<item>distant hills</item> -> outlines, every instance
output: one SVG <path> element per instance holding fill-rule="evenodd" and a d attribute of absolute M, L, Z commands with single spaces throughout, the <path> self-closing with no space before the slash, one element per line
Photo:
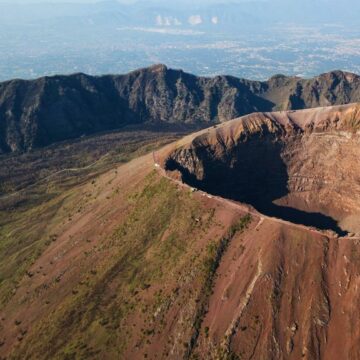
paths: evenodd
<path fill-rule="evenodd" d="M 241 1 L 199 1 L 195 2 L 191 1 L 172 2 L 164 1 L 140 1 L 130 4 L 126 4 L 116 1 L 100 1 L 89 4 L 82 4 L 76 1 L 72 2 L 67 1 L 55 3 L 34 1 L 26 3 L 14 4 L 10 0 L 0 2 L 0 20 L 4 23 L 13 23 L 17 20 L 22 22 L 47 21 L 57 19 L 61 20 L 74 18 L 83 23 L 90 19 L 96 24 L 104 23 L 137 26 L 149 26 L 160 25 L 156 19 L 158 15 L 172 19 L 178 18 L 178 22 L 163 23 L 164 26 L 177 25 L 181 26 L 196 25 L 208 28 L 215 24 L 211 20 L 215 15 L 219 20 L 216 24 L 224 28 L 237 28 L 250 25 L 283 23 L 291 19 L 291 23 L 314 24 L 321 22 L 328 22 L 336 24 L 345 24 L 350 22 L 357 26 L 358 22 L 357 14 L 360 8 L 359 2 L 352 0 L 345 0 L 341 2 L 333 0 L 304 0 L 300 2 L 293 0 L 275 0 L 269 1 L 263 0 Z M 196 15 L 201 17 L 201 22 L 192 23 L 189 18 Z"/>
<path fill-rule="evenodd" d="M 125 75 L 108 75 L 97 77 L 80 74 L 46 77 L 28 81 L 22 80 L 14 80 L 0 83 L 0 152 L 4 153 L 29 150 L 49 145 L 56 142 L 105 131 L 111 131 L 129 125 L 153 124 L 159 127 L 175 125 L 204 127 L 258 111 L 290 110 L 360 102 L 360 76 L 350 73 L 339 71 L 330 72 L 311 79 L 306 79 L 277 75 L 264 82 L 241 79 L 229 76 L 219 76 L 211 78 L 198 77 L 179 70 L 168 69 L 165 65 L 155 65 L 148 68 L 140 69 Z"/>

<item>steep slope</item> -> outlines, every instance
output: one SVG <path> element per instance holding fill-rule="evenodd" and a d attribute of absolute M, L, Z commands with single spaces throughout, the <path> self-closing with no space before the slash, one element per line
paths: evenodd
<path fill-rule="evenodd" d="M 185 182 L 198 181 L 207 191 L 220 189 L 222 184 L 207 186 L 213 159 L 239 170 L 235 160 L 243 160 L 246 147 L 253 166 L 267 151 L 270 164 L 264 158 L 257 168 L 273 165 L 274 145 L 280 142 L 286 170 L 293 168 L 285 155 L 291 152 L 291 140 L 298 149 L 291 154 L 312 155 L 306 150 L 319 141 L 312 171 L 324 161 L 323 174 L 330 175 L 341 171 L 343 165 L 331 173 L 326 167 L 329 148 L 318 154 L 320 147 L 332 143 L 340 152 L 348 169 L 355 168 L 340 193 L 345 209 L 350 200 L 354 211 L 358 202 L 358 180 L 352 177 L 356 172 L 358 154 L 351 152 L 358 137 L 359 115 L 357 105 L 347 106 L 307 111 L 258 114 L 244 117 L 186 137 L 154 153 L 139 158 L 99 176 L 96 180 L 69 189 L 24 219 L 28 221 L 21 230 L 9 220 L 1 234 L 9 240 L 16 232 L 18 252 L 11 254 L 21 264 L 26 231 L 42 223 L 44 227 L 38 236 L 48 240 L 41 251 L 33 254 L 31 263 L 22 277 L 15 282 L 10 271 L 3 277 L 0 286 L 1 301 L 0 322 L 0 357 L 12 359 L 145 359 L 355 359 L 360 356 L 359 335 L 359 305 L 360 253 L 359 238 L 354 236 L 340 237 L 333 232 L 321 231 L 265 215 L 247 205 L 193 189 L 177 180 L 182 173 Z M 236 187 L 232 184 L 235 195 L 250 188 L 244 178 L 252 173 L 246 160 L 239 169 L 245 170 Z M 303 185 L 309 186 L 309 206 L 315 206 L 315 192 L 330 192 L 325 182 L 313 192 L 310 185 L 319 183 L 306 180 Z M 157 164 L 177 165 L 177 170 L 164 172 Z M 4 283 L 13 283 L 13 290 L 4 296 Z M 265 189 L 272 189 L 274 183 L 262 176 Z M 233 180 L 226 172 L 222 179 L 227 186 Z M 305 177 L 308 162 L 304 161 L 299 166 Z M 280 169 L 275 165 L 274 174 Z M 266 152 L 260 146 L 265 143 Z M 338 191 L 336 179 L 334 189 Z"/>
<path fill-rule="evenodd" d="M 22 277 L 14 279 L 8 263 L 1 264 L 7 271 L 2 273 L 0 328 L 0 358 L 7 356 L 12 359 L 61 359 L 70 358 L 115 359 L 138 359 L 160 357 L 182 358 L 190 349 L 193 337 L 197 330 L 210 289 L 221 247 L 248 224 L 243 212 L 212 203 L 211 199 L 200 197 L 182 189 L 153 170 L 153 156 L 147 155 L 100 176 L 97 180 L 69 190 L 25 216 L 23 221 L 29 221 L 20 228 L 12 225 L 11 217 L 1 234 L 9 241 L 15 230 L 18 243 L 1 249 L 15 259 L 21 264 L 29 244 L 23 244 L 33 229 L 42 225 L 38 235 L 44 243 L 42 248 L 29 254 L 31 261 Z M 5 291 L 9 282 L 13 286 L 10 292 Z M 232 223 L 238 226 L 228 233 Z"/>
<path fill-rule="evenodd" d="M 255 231 L 249 231 L 243 237 L 232 242 L 219 268 L 208 310 L 201 328 L 201 334 L 195 354 L 201 359 L 355 359 L 360 356 L 359 341 L 359 299 L 358 286 L 359 276 L 358 239 L 339 239 L 318 235 L 299 229 L 265 220 L 257 226 Z"/>
<path fill-rule="evenodd" d="M 157 65 L 135 71 L 126 75 L 94 77 L 83 74 L 48 77 L 30 81 L 16 80 L 0 83 L 0 152 L 22 151 L 44 146 L 60 141 L 89 134 L 121 128 L 126 125 L 145 124 L 155 124 L 162 127 L 166 124 L 204 127 L 208 124 L 222 122 L 256 111 L 271 111 L 275 109 L 299 109 L 360 101 L 360 79 L 357 75 L 337 71 L 307 80 L 292 77 L 276 76 L 265 82 L 252 81 L 226 76 L 220 76 L 213 78 L 201 78 L 176 70 L 172 70 L 163 65 Z"/>

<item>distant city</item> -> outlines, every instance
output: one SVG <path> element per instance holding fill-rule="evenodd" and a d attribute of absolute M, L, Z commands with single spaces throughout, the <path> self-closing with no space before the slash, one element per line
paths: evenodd
<path fill-rule="evenodd" d="M 266 20 L 266 8 L 262 9 L 262 3 L 254 1 L 250 5 L 259 7 L 259 18 L 246 16 L 247 10 L 244 4 L 224 6 L 214 5 L 210 7 L 189 9 L 141 4 L 124 6 L 114 2 L 89 5 L 82 4 L 0 5 L 0 80 L 19 78 L 28 79 L 48 75 L 82 72 L 94 75 L 114 73 L 124 73 L 156 63 L 163 63 L 170 67 L 179 68 L 197 75 L 210 76 L 223 74 L 259 80 L 263 80 L 280 73 L 295 76 L 310 77 L 327 71 L 340 69 L 360 74 L 360 24 L 345 27 L 344 20 L 328 25 L 325 18 L 320 21 L 314 20 L 307 23 L 293 22 L 293 17 L 281 19 L 281 14 L 273 21 Z M 31 6 L 31 20 L 26 15 Z"/>

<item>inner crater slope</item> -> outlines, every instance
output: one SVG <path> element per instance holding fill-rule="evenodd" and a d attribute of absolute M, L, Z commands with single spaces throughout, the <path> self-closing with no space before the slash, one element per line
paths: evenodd
<path fill-rule="evenodd" d="M 251 205 L 262 214 L 299 224 L 334 231 L 341 235 L 360 232 L 360 103 L 342 106 L 328 107 L 296 111 L 286 111 L 270 113 L 256 113 L 236 119 L 202 131 L 186 138 L 166 156 L 165 167 L 166 171 L 179 171 L 185 183 L 209 193 Z"/>

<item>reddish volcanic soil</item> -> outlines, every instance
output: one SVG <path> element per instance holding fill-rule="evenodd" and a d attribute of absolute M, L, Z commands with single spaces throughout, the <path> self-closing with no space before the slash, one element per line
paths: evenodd
<path fill-rule="evenodd" d="M 34 263 L 20 283 L 10 301 L 1 311 L 0 358 L 21 359 L 70 359 L 74 358 L 115 359 L 360 359 L 360 239 L 355 233 L 360 232 L 359 105 L 269 114 L 253 114 L 189 136 L 155 153 L 139 158 L 100 177 L 95 184 L 83 184 L 65 201 L 53 231 L 59 236 Z M 82 209 L 68 218 L 69 207 L 75 204 Z M 314 222 L 306 227 L 301 221 Z"/>
<path fill-rule="evenodd" d="M 355 359 L 360 357 L 359 342 L 359 297 L 360 265 L 358 259 L 354 258 L 354 252 L 358 253 L 358 240 L 338 239 L 317 235 L 269 221 L 265 221 L 256 231 L 248 232 L 242 239 L 233 241 L 218 270 L 218 276 L 203 325 L 203 329 L 208 328 L 208 335 L 199 341 L 199 354 L 211 353 L 211 349 L 221 348 L 226 353 L 232 352 L 246 359 L 254 358 L 331 359 Z"/>
<path fill-rule="evenodd" d="M 359 290 L 360 272 L 359 253 L 360 238 L 356 235 L 339 237 L 336 233 L 359 232 L 360 226 L 359 148 L 360 136 L 360 108 L 357 104 L 338 107 L 292 112 L 255 114 L 231 121 L 218 127 L 195 134 L 183 141 L 174 152 L 163 154 L 165 166 L 181 174 L 184 181 L 203 190 L 237 200 L 243 199 L 251 205 L 267 214 L 256 218 L 256 209 L 249 210 L 259 223 L 255 229 L 249 230 L 239 239 L 232 241 L 218 269 L 214 290 L 209 302 L 209 309 L 202 325 L 202 333 L 207 334 L 199 339 L 197 353 L 202 358 L 217 358 L 223 354 L 234 354 L 243 359 L 298 358 L 313 359 L 360 359 L 359 314 Z M 313 219 L 312 227 L 303 226 L 302 220 Z M 294 209 L 297 224 L 289 223 Z M 283 206 L 282 211 L 269 203 Z M 248 197 L 252 190 L 256 194 Z M 322 230 L 313 229 L 319 225 Z"/>

